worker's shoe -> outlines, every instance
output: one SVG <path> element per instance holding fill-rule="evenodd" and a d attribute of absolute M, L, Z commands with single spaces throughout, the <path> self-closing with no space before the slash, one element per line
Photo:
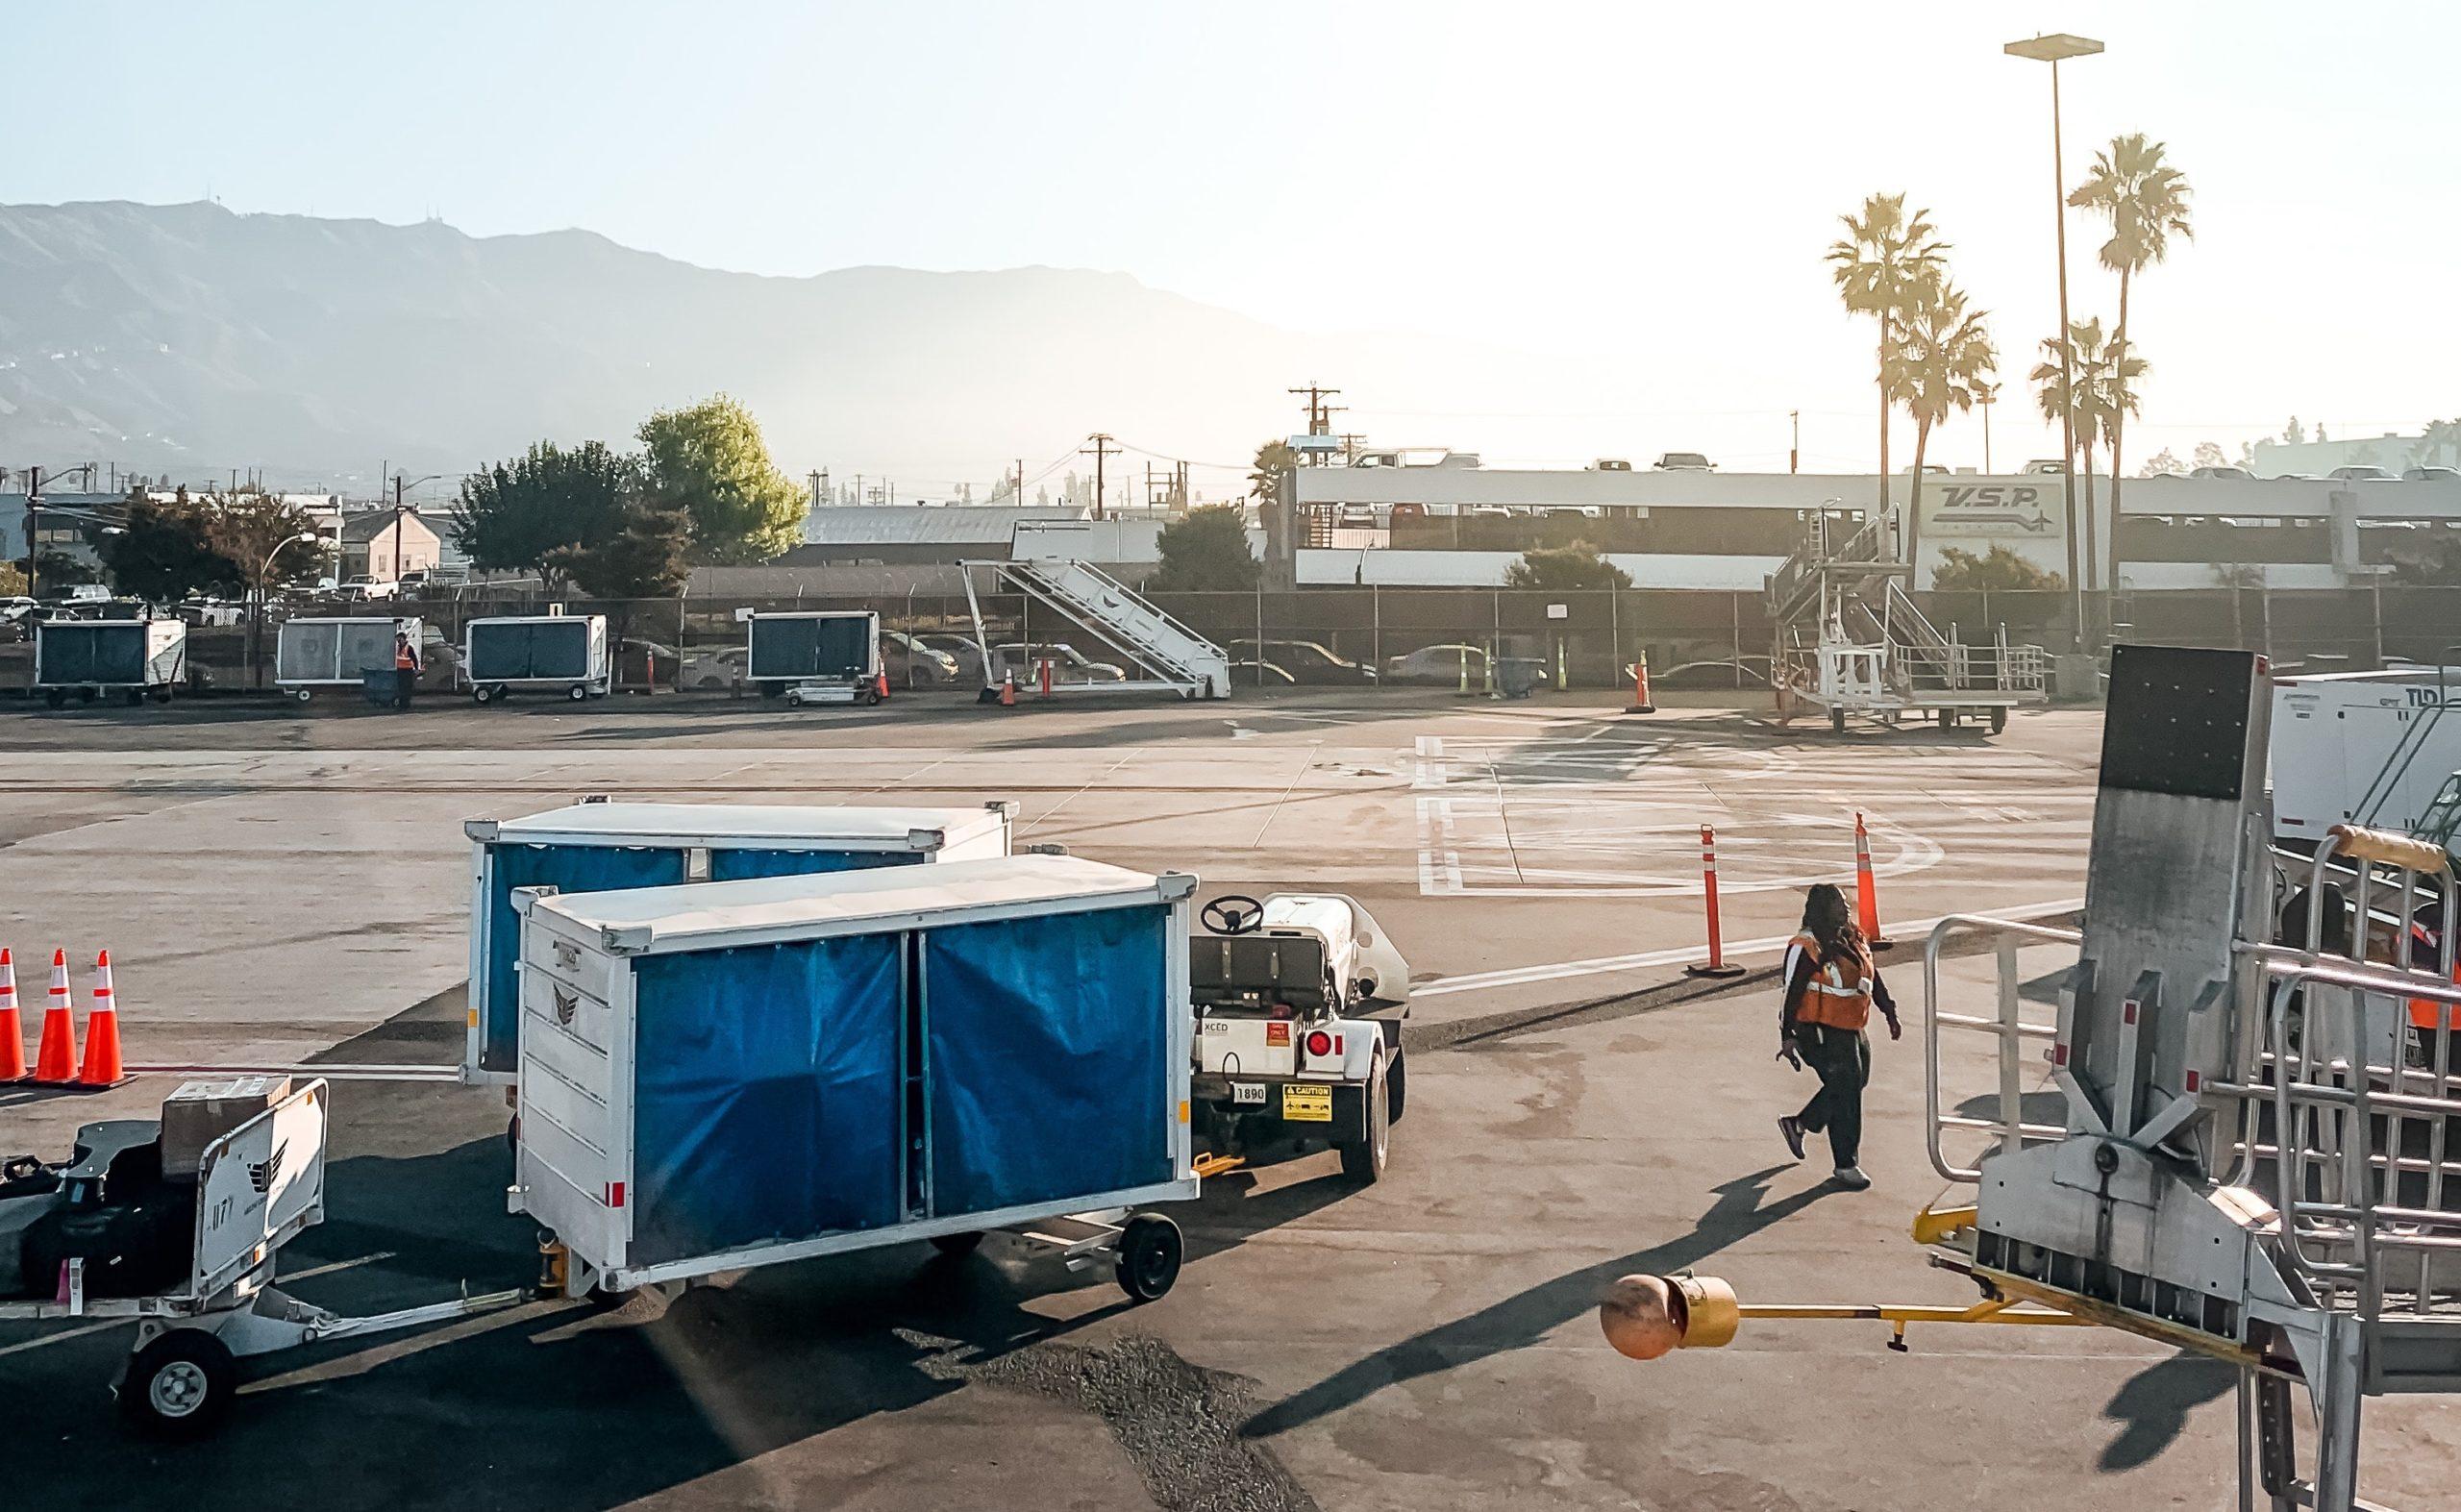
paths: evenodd
<path fill-rule="evenodd" d="M 1849 1190 L 1858 1191 L 1868 1189 L 1872 1184 L 1871 1178 L 1856 1166 L 1838 1167 L 1833 1174 L 1833 1179 L 1841 1186 Z"/>
<path fill-rule="evenodd" d="M 1794 1158 L 1799 1161 L 1803 1158 L 1805 1151 L 1803 1129 L 1800 1119 L 1792 1115 L 1783 1115 L 1777 1120 L 1778 1131 Z"/>

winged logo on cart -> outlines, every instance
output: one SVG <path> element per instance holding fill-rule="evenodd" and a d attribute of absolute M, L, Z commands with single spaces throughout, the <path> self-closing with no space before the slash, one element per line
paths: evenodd
<path fill-rule="evenodd" d="M 562 1026 L 568 1026 L 573 1022 L 578 1006 L 577 995 L 569 994 L 559 988 L 552 990 L 554 1011 L 558 1023 Z"/>
<path fill-rule="evenodd" d="M 287 1148 L 286 1143 L 277 1145 L 265 1161 L 248 1165 L 248 1173 L 252 1190 L 259 1195 L 267 1195 L 280 1177 Z"/>

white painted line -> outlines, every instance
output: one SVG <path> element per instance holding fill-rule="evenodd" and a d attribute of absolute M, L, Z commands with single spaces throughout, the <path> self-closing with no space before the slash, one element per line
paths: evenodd
<path fill-rule="evenodd" d="M 1706 959 L 1705 945 L 1516 968 L 1440 979 L 1412 988 L 1413 999 L 1503 988 L 1592 976 L 1610 975 Z M 2075 911 L 2083 905 L 2082 898 L 1989 912 L 1986 917 L 2016 922 Z M 1725 954 L 1730 956 L 1780 951 L 1792 934 L 1725 943 Z M 1905 940 L 1929 931 L 1944 916 L 1883 925 L 1885 932 Z"/>

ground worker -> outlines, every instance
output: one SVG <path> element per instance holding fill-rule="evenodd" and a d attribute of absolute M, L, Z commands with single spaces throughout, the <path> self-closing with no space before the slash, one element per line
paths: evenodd
<path fill-rule="evenodd" d="M 397 671 L 406 671 L 415 675 L 421 670 L 417 650 L 406 631 L 397 631 L 394 646 L 394 666 Z"/>
<path fill-rule="evenodd" d="M 1863 1088 L 1869 1078 L 1870 1051 L 1864 1029 L 1873 1007 L 1878 1007 L 1894 1040 L 1903 1032 L 1892 997 L 1879 978 L 1843 893 L 1833 884 L 1820 883 L 1808 890 L 1800 931 L 1790 940 L 1783 962 L 1779 1056 L 1800 1071 L 1807 1059 L 1822 1085 L 1799 1113 L 1778 1118 L 1778 1128 L 1793 1157 L 1804 1157 L 1806 1134 L 1826 1131 L 1832 1151 L 1835 1181 L 1852 1191 L 1869 1188 L 1871 1180 L 1858 1167 Z"/>

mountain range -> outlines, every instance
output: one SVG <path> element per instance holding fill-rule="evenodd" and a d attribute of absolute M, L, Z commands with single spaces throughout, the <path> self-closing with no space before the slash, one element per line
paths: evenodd
<path fill-rule="evenodd" d="M 413 225 L 233 212 L 215 204 L 0 206 L 0 464 L 61 467 L 91 459 L 186 481 L 255 468 L 282 487 L 374 479 L 380 466 L 452 477 L 542 438 L 625 443 L 646 414 L 724 390 L 750 404 L 786 469 L 899 476 L 904 498 L 974 480 L 977 496 L 1022 457 L 1030 475 L 1096 430 L 1162 455 L 1242 464 L 1260 440 L 1298 429 L 1298 404 L 1283 391 L 1321 373 L 1354 385 L 1381 381 L 1388 401 L 1544 382 L 1536 360 L 1426 337 L 1300 335 L 1106 272 L 1037 267 L 965 273 L 858 266 L 797 279 L 716 271 L 623 246 L 584 230 L 475 238 L 438 221 Z M 1216 472 L 1199 479 L 1201 492 L 1233 484 Z"/>

